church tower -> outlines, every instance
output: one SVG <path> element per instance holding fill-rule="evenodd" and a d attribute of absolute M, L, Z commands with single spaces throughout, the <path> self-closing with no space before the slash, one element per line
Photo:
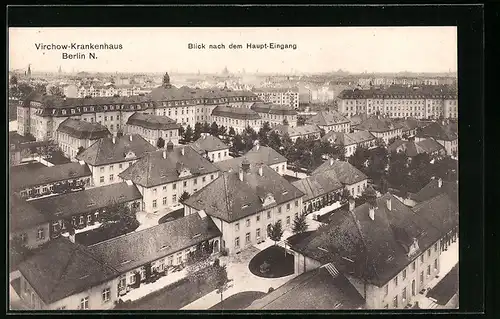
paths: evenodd
<path fill-rule="evenodd" d="M 166 88 L 170 88 L 173 86 L 170 83 L 170 78 L 168 74 L 168 72 L 166 72 L 163 78 L 163 87 Z"/>
<path fill-rule="evenodd" d="M 31 64 L 28 65 L 27 76 L 30 77 L 31 77 L 31 67 L 30 69 Z"/>

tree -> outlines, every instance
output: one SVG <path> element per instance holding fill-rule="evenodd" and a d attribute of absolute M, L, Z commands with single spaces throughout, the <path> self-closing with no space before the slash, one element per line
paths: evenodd
<path fill-rule="evenodd" d="M 201 136 L 203 128 L 203 125 L 199 122 L 198 121 L 195 125 L 194 130 L 193 140 L 195 141 L 199 139 Z"/>
<path fill-rule="evenodd" d="M 302 213 L 297 215 L 296 215 L 294 219 L 294 222 L 292 230 L 294 234 L 301 233 L 307 231 L 308 226 L 306 216 L 306 215 Z"/>
<path fill-rule="evenodd" d="M 34 91 L 33 87 L 26 83 L 19 83 L 17 87 L 19 91 L 19 98 L 21 99 L 25 99 L 30 94 Z"/>
<path fill-rule="evenodd" d="M 184 138 L 185 130 L 183 126 L 180 126 L 178 133 L 180 137 Z"/>
<path fill-rule="evenodd" d="M 10 83 L 11 85 L 16 86 L 18 85 L 18 79 L 16 75 L 12 75 L 10 79 Z"/>
<path fill-rule="evenodd" d="M 245 152 L 248 151 L 253 148 L 254 144 L 254 143 L 258 138 L 258 136 L 254 129 L 249 126 L 247 126 L 244 131 L 242 135 L 242 138 L 245 145 Z"/>
<path fill-rule="evenodd" d="M 268 146 L 275 150 L 277 150 L 281 149 L 281 139 L 277 132 L 273 131 L 269 134 L 269 139 Z"/>
<path fill-rule="evenodd" d="M 40 83 L 35 85 L 34 90 L 35 91 L 38 93 L 42 94 L 46 93 L 46 84 L 45 84 Z"/>
<path fill-rule="evenodd" d="M 210 134 L 214 136 L 217 136 L 219 131 L 219 128 L 216 122 L 213 122 L 210 127 Z"/>
<path fill-rule="evenodd" d="M 355 151 L 353 155 L 349 158 L 348 162 L 360 170 L 365 171 L 365 164 L 369 158 L 370 157 L 370 153 L 368 149 L 366 147 L 362 146 L 358 146 Z"/>
<path fill-rule="evenodd" d="M 235 136 L 236 134 L 234 129 L 232 126 L 229 128 L 228 135 L 231 136 Z"/>
<path fill-rule="evenodd" d="M 380 191 L 383 195 L 384 194 L 388 192 L 388 183 L 386 178 L 384 177 L 386 176 L 382 176 L 381 180 L 380 181 Z"/>
<path fill-rule="evenodd" d="M 241 136 L 242 135 L 236 134 L 233 139 L 231 148 L 230 149 L 231 152 L 236 154 L 240 154 L 245 149 L 245 145 Z"/>
<path fill-rule="evenodd" d="M 123 132 L 122 128 L 119 128 L 117 132 L 117 136 L 116 134 L 117 137 L 122 137 L 124 135 Z"/>
<path fill-rule="evenodd" d="M 202 132 L 205 133 L 210 133 L 210 124 L 209 126 L 208 122 L 204 122 L 202 128 Z"/>
<path fill-rule="evenodd" d="M 325 130 L 321 128 L 320 131 L 320 138 L 323 138 L 326 134 Z"/>
<path fill-rule="evenodd" d="M 224 126 L 220 126 L 218 132 L 218 136 L 225 136 L 227 132 L 227 128 Z"/>
<path fill-rule="evenodd" d="M 186 200 L 190 197 L 190 194 L 186 191 L 184 191 L 181 195 L 179 199 L 180 204 L 181 203 Z"/>
<path fill-rule="evenodd" d="M 160 149 L 165 147 L 165 140 L 161 137 L 159 137 L 156 144 L 157 147 L 160 148 Z"/>
<path fill-rule="evenodd" d="M 272 224 L 270 224 L 270 226 L 267 230 L 269 238 L 274 241 L 275 245 L 276 245 L 277 242 L 280 241 L 284 231 L 280 220 L 279 219 L 276 223 Z"/>
<path fill-rule="evenodd" d="M 298 116 L 297 119 L 297 126 L 301 126 L 305 125 L 306 121 L 306 118 L 302 116 Z"/>
<path fill-rule="evenodd" d="M 288 126 L 289 124 L 288 120 L 285 118 L 283 121 L 283 125 Z"/>
<path fill-rule="evenodd" d="M 83 146 L 81 146 L 78 148 L 77 155 L 77 156 L 81 154 L 85 149 Z"/>
<path fill-rule="evenodd" d="M 183 139 L 185 143 L 190 143 L 192 140 L 194 134 L 193 130 L 189 124 L 184 132 Z"/>
<path fill-rule="evenodd" d="M 106 208 L 105 212 L 101 213 L 100 216 L 101 224 L 100 228 L 107 229 L 108 234 L 110 235 L 109 238 L 115 237 L 135 230 L 140 224 L 137 219 L 134 211 L 132 211 L 128 205 L 124 203 L 115 203 Z"/>
<path fill-rule="evenodd" d="M 196 248 L 194 252 L 189 253 L 186 263 L 186 270 L 188 278 L 193 281 L 199 285 L 201 279 L 204 279 L 207 275 L 208 266 L 209 268 L 212 264 L 211 251 L 207 249 L 203 249 L 204 244 L 200 243 Z"/>
<path fill-rule="evenodd" d="M 39 156 L 43 158 L 52 158 L 54 154 L 61 151 L 59 147 L 55 142 L 51 141 L 50 142 L 44 145 L 40 146 L 36 148 L 36 151 Z"/>
<path fill-rule="evenodd" d="M 64 96 L 64 92 L 63 91 L 60 87 L 56 86 L 52 86 L 51 88 L 50 86 L 49 93 L 50 95 L 59 96 Z"/>
<path fill-rule="evenodd" d="M 230 281 L 228 277 L 226 265 L 220 265 L 214 267 L 213 277 L 215 281 L 216 291 L 220 294 L 221 300 L 221 309 L 223 309 L 223 292 L 227 290 L 229 287 L 229 283 Z"/>
<path fill-rule="evenodd" d="M 294 144 L 289 135 L 287 134 L 289 133 L 285 133 L 281 140 L 282 148 L 282 155 L 286 157 L 284 158 L 288 158 L 293 154 L 295 147 L 294 149 Z"/>
<path fill-rule="evenodd" d="M 268 136 L 271 129 L 269 122 L 265 121 L 262 126 L 259 130 L 258 134 L 258 138 L 260 145 L 267 146 L 269 142 L 269 138 Z"/>

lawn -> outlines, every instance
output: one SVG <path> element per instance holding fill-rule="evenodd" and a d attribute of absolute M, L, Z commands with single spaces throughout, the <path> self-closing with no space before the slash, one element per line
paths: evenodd
<path fill-rule="evenodd" d="M 79 244 L 86 246 L 88 246 L 122 235 L 129 233 L 136 229 L 131 229 L 128 231 L 125 230 L 121 231 L 112 231 L 108 228 L 103 228 L 99 227 L 99 228 L 94 229 L 80 233 L 75 235 L 75 241 Z M 120 227 L 122 226 L 117 226 Z"/>
<path fill-rule="evenodd" d="M 158 224 L 160 224 L 171 221 L 175 220 L 184 216 L 184 208 L 179 208 L 181 209 L 178 209 L 169 213 L 162 217 L 158 220 Z"/>
<path fill-rule="evenodd" d="M 125 304 L 118 309 L 141 310 L 178 310 L 198 299 L 215 290 L 215 284 L 211 277 L 200 279 L 199 283 L 191 281 L 187 278 L 185 278 L 164 288 L 135 301 Z"/>
<path fill-rule="evenodd" d="M 457 292 L 458 286 L 458 264 L 453 267 L 447 275 L 433 288 L 427 293 L 427 296 L 436 300 L 438 304 L 442 305 L 446 305 L 456 292 Z"/>
<path fill-rule="evenodd" d="M 315 231 L 308 231 L 296 234 L 295 234 L 291 236 L 287 239 L 288 244 L 292 246 L 298 243 L 299 243 L 312 234 Z"/>
<path fill-rule="evenodd" d="M 260 277 L 269 278 L 275 278 L 284 277 L 290 275 L 294 273 L 294 256 L 288 253 L 287 252 L 285 256 L 285 250 L 281 247 L 273 245 L 267 248 L 260 252 L 251 259 L 249 263 L 249 270 L 255 275 Z M 261 266 L 264 264 L 265 261 L 268 264 L 267 271 L 264 271 Z"/>
<path fill-rule="evenodd" d="M 248 291 L 239 293 L 233 295 L 226 299 L 222 303 L 222 308 L 220 302 L 208 310 L 241 310 L 245 309 L 254 301 L 266 295 L 266 293 L 258 291 Z"/>
<path fill-rule="evenodd" d="M 331 216 L 337 212 L 341 211 L 342 210 L 348 210 L 348 204 L 346 204 L 344 205 L 332 210 L 331 211 L 320 216 L 319 215 L 317 221 L 324 223 L 329 223 Z"/>

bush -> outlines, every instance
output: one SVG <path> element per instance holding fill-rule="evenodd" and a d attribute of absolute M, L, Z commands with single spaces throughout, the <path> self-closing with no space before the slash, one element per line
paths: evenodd
<path fill-rule="evenodd" d="M 270 287 L 268 291 L 268 293 L 270 293 L 274 291 L 274 288 L 272 287 Z"/>
<path fill-rule="evenodd" d="M 227 248 L 223 248 L 221 251 L 221 256 L 228 256 L 228 249 Z"/>

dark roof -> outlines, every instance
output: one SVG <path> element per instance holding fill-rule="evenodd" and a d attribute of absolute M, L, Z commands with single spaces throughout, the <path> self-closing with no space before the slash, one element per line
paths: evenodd
<path fill-rule="evenodd" d="M 273 129 L 281 135 L 288 134 L 290 137 L 301 136 L 312 134 L 320 134 L 321 130 L 317 125 L 312 124 L 308 125 L 307 125 L 292 127 L 288 125 L 279 125 L 273 128 Z"/>
<path fill-rule="evenodd" d="M 456 203 L 458 203 L 458 184 L 456 183 L 446 181 L 442 181 L 441 187 L 439 187 L 439 179 L 432 180 L 418 192 L 412 195 L 411 199 L 418 202 L 423 202 L 440 195 L 446 193 L 449 197 L 451 199 Z"/>
<path fill-rule="evenodd" d="M 389 118 L 369 117 L 358 125 L 356 126 L 356 130 L 364 130 L 374 132 L 384 132 L 397 129 L 401 129 L 402 128 L 400 124 L 395 122 L 391 119 Z"/>
<path fill-rule="evenodd" d="M 260 119 L 260 115 L 253 110 L 248 108 L 240 107 L 229 107 L 220 105 L 213 109 L 211 115 L 214 116 L 228 117 L 230 118 L 246 120 L 256 120 Z"/>
<path fill-rule="evenodd" d="M 330 131 L 324 136 L 323 136 L 322 140 L 327 141 L 331 141 L 333 144 L 338 145 L 346 146 L 361 143 L 370 141 L 376 139 L 376 137 L 368 131 L 357 131 L 353 133 L 349 133 Z"/>
<path fill-rule="evenodd" d="M 363 308 L 365 303 L 363 298 L 347 279 L 346 277 L 340 274 L 333 278 L 331 274 L 323 267 L 301 274 L 275 290 L 261 298 L 253 302 L 247 309 L 258 310 L 256 309 L 273 310 L 325 310 L 346 309 L 350 310 Z"/>
<path fill-rule="evenodd" d="M 220 150 L 229 149 L 229 148 L 230 147 L 225 144 L 218 138 L 212 135 L 207 134 L 200 137 L 199 139 L 194 142 L 190 144 L 199 154 L 203 154 L 205 151 L 208 152 L 216 151 Z"/>
<path fill-rule="evenodd" d="M 249 163 L 257 165 L 258 164 L 265 164 L 269 166 L 285 162 L 287 162 L 287 159 L 272 148 L 265 146 L 256 145 L 249 151 L 243 156 L 214 163 L 221 171 L 227 171 L 231 169 L 237 169 L 245 158 Z"/>
<path fill-rule="evenodd" d="M 11 189 L 14 191 L 19 191 L 28 188 L 66 180 L 70 180 L 88 176 L 89 178 L 92 174 L 89 168 L 86 164 L 80 164 L 78 161 L 65 164 L 48 167 L 43 167 L 36 169 L 24 170 L 11 174 Z"/>
<path fill-rule="evenodd" d="M 419 127 L 424 127 L 428 125 L 430 123 L 423 122 L 418 120 L 414 118 L 407 118 L 407 119 L 396 121 L 402 128 L 402 130 L 403 132 L 415 129 Z"/>
<path fill-rule="evenodd" d="M 437 140 L 441 140 L 450 141 L 457 139 L 458 137 L 457 133 L 454 130 L 453 126 L 447 125 L 441 125 L 440 123 L 434 122 L 422 128 L 417 134 L 418 137 L 431 137 Z"/>
<path fill-rule="evenodd" d="M 151 144 L 138 134 L 134 134 L 130 135 L 126 135 L 119 137 L 110 137 L 101 139 L 97 141 L 76 157 L 77 159 L 85 162 L 90 165 L 96 166 L 110 164 L 130 160 L 134 160 L 143 157 L 148 152 L 155 151 L 157 148 Z M 112 142 L 114 138 L 115 143 Z"/>
<path fill-rule="evenodd" d="M 57 129 L 57 131 L 65 133 L 73 137 L 80 139 L 85 139 L 94 140 L 110 136 L 111 134 L 108 129 L 104 126 L 98 123 L 90 123 L 85 121 L 68 118 L 61 123 Z"/>
<path fill-rule="evenodd" d="M 9 226 L 10 224 L 9 232 L 13 233 L 17 231 L 28 229 L 35 226 L 46 223 L 49 221 L 46 216 L 42 214 L 29 203 L 18 197 L 14 195 L 10 196 Z"/>
<path fill-rule="evenodd" d="M 36 141 L 36 139 L 32 136 L 31 135 L 27 136 L 20 135 L 20 134 L 14 131 L 10 131 L 9 134 L 9 144 L 21 144 L 23 143 Z"/>
<path fill-rule="evenodd" d="M 259 166 L 250 164 L 249 172 L 243 174 L 243 182 L 239 178 L 239 170 L 224 172 L 214 181 L 189 197 L 183 204 L 199 210 L 204 210 L 208 215 L 219 218 L 228 222 L 232 222 L 266 209 L 273 207 L 303 196 L 304 194 L 275 171 L 267 166 L 262 167 L 262 177 L 258 172 Z M 269 204 L 264 205 L 266 198 L 270 199 Z M 273 202 L 269 196 L 270 194 L 274 200 Z"/>
<path fill-rule="evenodd" d="M 427 220 L 435 227 L 445 234 L 457 226 L 459 221 L 458 208 L 454 201 L 446 194 L 442 194 L 432 198 L 413 207 L 414 212 Z"/>
<path fill-rule="evenodd" d="M 390 193 L 387 193 L 376 200 L 376 205 L 374 211 L 374 221 L 369 216 L 370 204 L 365 203 L 355 208 L 353 212 L 339 211 L 332 215 L 330 222 L 327 226 L 321 228 L 301 242 L 294 245 L 293 249 L 323 263 L 332 262 L 343 272 L 359 278 L 364 272 L 369 282 L 380 287 L 384 285 L 416 258 L 418 254 L 409 255 L 409 249 L 415 237 L 418 241 L 420 251 L 424 251 L 440 238 L 442 234 L 426 220 L 411 210 Z M 387 209 L 386 200 L 391 201 L 391 210 Z"/>
<path fill-rule="evenodd" d="M 33 101 L 40 102 L 44 108 L 66 108 L 82 106 L 95 106 L 100 105 L 123 104 L 136 103 L 147 102 L 151 102 L 151 99 L 149 97 L 141 96 L 130 96 L 108 97 L 99 97 L 77 98 L 66 98 L 58 96 L 52 95 L 35 94 L 26 99 L 26 101 Z"/>
<path fill-rule="evenodd" d="M 342 115 L 338 112 L 334 111 L 320 111 L 315 115 L 308 119 L 306 122 L 311 124 L 315 124 L 321 126 L 326 126 L 346 123 L 350 123 L 349 119 L 348 119 Z"/>
<path fill-rule="evenodd" d="M 150 187 L 173 182 L 179 180 L 185 179 L 185 177 L 180 177 L 183 170 L 187 169 L 190 174 L 186 177 L 191 178 L 194 176 L 204 175 L 218 171 L 217 167 L 195 151 L 191 146 L 175 146 L 172 151 L 166 150 L 160 150 L 149 153 L 124 171 L 118 175 L 125 180 L 131 180 L 136 184 L 146 187 Z"/>
<path fill-rule="evenodd" d="M 395 140 L 388 148 L 388 152 L 396 152 L 403 151 L 407 156 L 412 157 L 422 153 L 426 153 L 430 154 L 434 152 L 440 151 L 444 151 L 444 147 L 433 139 L 428 137 L 428 139 L 422 140 L 418 142 L 412 141 Z"/>
<path fill-rule="evenodd" d="M 53 144 L 53 141 L 47 140 L 49 141 L 32 141 L 19 143 L 13 144 L 11 142 L 11 150 L 13 151 L 17 151 L 28 150 L 33 153 L 35 153 L 36 152 L 38 147 L 42 147 L 47 146 Z"/>
<path fill-rule="evenodd" d="M 251 107 L 251 109 L 259 113 L 264 113 L 280 115 L 297 115 L 297 111 L 290 107 L 285 105 L 281 105 L 269 103 L 259 102 L 255 102 Z"/>
<path fill-rule="evenodd" d="M 168 117 L 150 114 L 140 112 L 136 112 L 129 117 L 126 124 L 129 125 L 134 125 L 149 129 L 158 130 L 170 130 L 179 129 L 181 125 L 174 120 Z"/>
<path fill-rule="evenodd" d="M 77 215 L 98 209 L 107 207 L 115 203 L 125 203 L 142 198 L 141 194 L 135 185 L 129 185 L 125 182 L 121 182 L 105 186 L 87 189 L 82 191 L 68 193 L 60 195 L 42 198 L 30 201 L 32 205 L 44 214 L 52 216 L 55 218 L 65 218 Z"/>
<path fill-rule="evenodd" d="M 357 114 L 353 116 L 349 117 L 351 118 L 349 119 L 352 127 L 355 126 L 359 125 L 361 123 L 365 120 L 367 119 L 367 115 L 363 113 L 361 114 Z"/>
<path fill-rule="evenodd" d="M 416 143 L 425 151 L 425 152 L 430 153 L 438 151 L 444 151 L 445 149 L 442 145 L 432 138 L 427 138 Z"/>
<path fill-rule="evenodd" d="M 341 182 L 337 180 L 337 175 L 334 170 L 329 170 L 319 174 L 313 175 L 306 178 L 302 179 L 292 182 L 292 184 L 305 194 L 303 201 L 304 202 L 329 193 L 336 190 L 341 189 L 343 186 Z"/>
<path fill-rule="evenodd" d="M 312 172 L 312 175 L 323 174 L 328 171 L 332 170 L 335 172 L 337 180 L 346 185 L 351 185 L 358 182 L 362 181 L 368 178 L 366 175 L 351 164 L 345 161 L 342 161 L 329 159 L 322 164 Z"/>
<path fill-rule="evenodd" d="M 411 87 L 394 85 L 383 89 L 375 89 L 373 88 L 364 90 L 354 89 L 347 89 L 342 91 L 338 96 L 341 99 L 362 99 L 373 98 L 377 99 L 388 98 L 402 98 L 408 99 L 417 98 L 421 99 L 428 98 L 438 98 L 457 99 L 457 90 L 451 86 L 441 85 L 430 86 L 428 85 L 422 85 Z"/>
<path fill-rule="evenodd" d="M 60 238 L 51 241 L 33 256 L 19 265 L 19 270 L 36 292 L 39 297 L 47 304 L 52 303 L 118 277 L 119 273 L 114 269 L 99 260 L 92 255 L 87 248 L 77 244 L 71 243 L 67 238 Z"/>
<path fill-rule="evenodd" d="M 96 256 L 122 273 L 138 267 L 147 263 L 182 250 L 221 235 L 219 230 L 209 216 L 201 218 L 199 214 L 191 214 L 184 217 L 165 223 L 139 231 L 130 233 L 98 243 L 89 247 L 89 250 Z"/>

